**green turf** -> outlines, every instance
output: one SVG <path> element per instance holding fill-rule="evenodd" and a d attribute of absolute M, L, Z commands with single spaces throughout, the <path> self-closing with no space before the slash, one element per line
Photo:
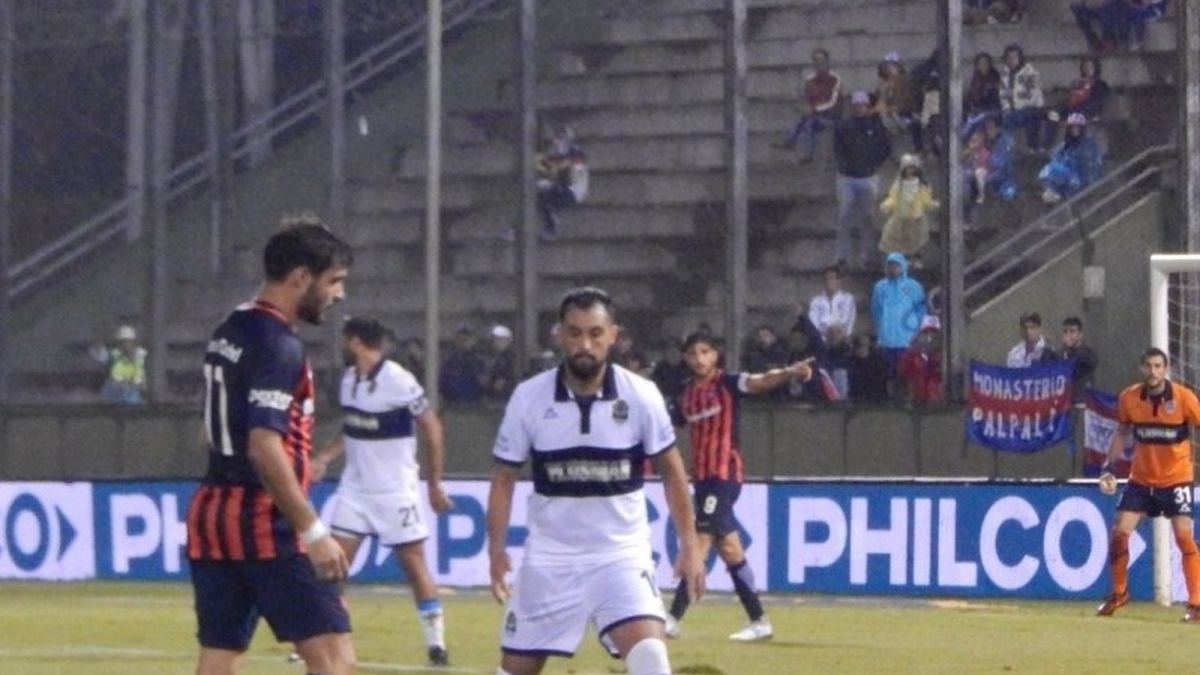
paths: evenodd
<path fill-rule="evenodd" d="M 1182 609 L 1132 604 L 1111 619 L 1094 619 L 1090 603 L 1017 602 L 1004 600 L 949 602 L 799 596 L 766 599 L 777 637 L 761 644 L 733 644 L 725 638 L 745 621 L 739 605 L 719 595 L 696 605 L 685 620 L 683 637 L 668 644 L 676 674 L 815 673 L 1039 673 L 1194 672 L 1200 627 L 1178 624 Z M 195 652 L 190 588 L 184 584 L 118 583 L 34 584 L 0 582 L 0 674 L 154 674 L 191 672 Z M 424 652 L 409 596 L 377 587 L 355 587 L 350 594 L 360 672 L 440 672 L 421 669 Z M 478 592 L 446 596 L 448 642 L 456 672 L 494 674 L 501 608 Z M 302 673 L 301 667 L 283 662 L 289 648 L 275 643 L 261 625 L 245 673 Z M 591 636 L 572 660 L 552 659 L 545 673 L 622 673 L 618 663 L 603 655 Z"/>

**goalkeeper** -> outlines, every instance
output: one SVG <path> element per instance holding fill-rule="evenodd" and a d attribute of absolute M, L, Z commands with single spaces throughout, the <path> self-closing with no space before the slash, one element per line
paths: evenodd
<path fill-rule="evenodd" d="M 1111 533 L 1109 561 L 1113 589 L 1096 611 L 1098 616 L 1110 616 L 1128 602 L 1129 537 L 1144 515 L 1170 517 L 1176 541 L 1182 554 L 1182 566 L 1188 594 L 1188 604 L 1182 622 L 1200 622 L 1200 554 L 1193 533 L 1193 494 L 1194 478 L 1190 438 L 1191 426 L 1200 424 L 1200 401 L 1191 388 L 1167 380 L 1168 357 L 1161 349 L 1151 348 L 1144 352 L 1141 363 L 1143 382 L 1128 387 L 1120 393 L 1118 407 L 1119 426 L 1114 434 L 1099 481 L 1100 489 L 1106 494 L 1116 493 L 1116 480 L 1109 467 L 1118 458 L 1132 433 L 1134 440 L 1134 451 L 1129 481 L 1121 495 Z"/>

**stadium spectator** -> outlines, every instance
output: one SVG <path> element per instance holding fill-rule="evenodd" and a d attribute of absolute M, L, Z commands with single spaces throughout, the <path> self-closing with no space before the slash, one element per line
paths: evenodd
<path fill-rule="evenodd" d="M 542 215 L 542 228 L 540 235 L 543 240 L 554 240 L 560 235 L 561 222 L 558 211 L 583 203 L 589 188 L 589 174 L 585 153 L 577 141 L 571 128 L 564 125 L 556 128 L 537 161 L 537 197 L 538 207 Z"/>
<path fill-rule="evenodd" d="M 476 336 L 471 327 L 463 325 L 458 328 L 448 354 L 442 365 L 440 377 L 440 387 L 443 398 L 449 402 L 470 402 L 482 400 L 486 377 L 486 365 L 476 349 Z"/>
<path fill-rule="evenodd" d="M 885 266 L 886 276 L 875 284 L 872 295 L 871 307 L 874 324 L 879 335 L 879 343 L 885 362 L 886 379 L 890 382 L 896 382 L 896 370 L 900 357 L 908 347 L 926 313 L 925 294 L 921 284 L 908 276 L 907 258 L 901 253 L 892 253 L 887 256 Z"/>
<path fill-rule="evenodd" d="M 1013 165 L 1013 154 L 1014 140 L 1012 134 L 1002 126 L 999 120 L 993 117 L 985 120 L 983 126 L 988 152 L 987 183 L 986 187 L 1006 201 L 1011 201 L 1017 196 L 1018 190 Z"/>
<path fill-rule="evenodd" d="M 910 402 L 916 405 L 923 405 L 941 402 L 943 398 L 943 387 L 941 343 L 940 335 L 941 325 L 937 315 L 927 315 L 922 319 L 920 328 L 912 343 L 902 356 L 898 368 L 900 380 L 905 384 Z"/>
<path fill-rule="evenodd" d="M 963 112 L 967 131 L 981 123 L 985 117 L 998 115 L 1003 111 L 1000 97 L 1001 79 L 1000 73 L 996 70 L 992 56 L 988 53 L 982 52 L 976 55 L 973 62 L 974 66 L 971 78 L 963 97 Z"/>
<path fill-rule="evenodd" d="M 1044 189 L 1042 196 L 1043 201 L 1051 205 L 1076 193 L 1096 181 L 1102 173 L 1102 154 L 1097 142 L 1087 134 L 1087 120 L 1081 113 L 1073 113 L 1067 118 L 1063 142 L 1052 152 L 1050 160 L 1040 171 L 1038 177 L 1039 183 Z"/>
<path fill-rule="evenodd" d="M 999 69 L 1001 78 L 1000 94 L 1004 125 L 1011 130 L 1022 126 L 1025 130 L 1027 146 L 1034 152 L 1041 152 L 1043 145 L 1043 130 L 1046 125 L 1046 117 L 1044 95 L 1040 84 L 1038 72 L 1031 63 L 1027 62 L 1022 47 L 1013 43 L 1005 48 L 1002 62 Z"/>
<path fill-rule="evenodd" d="M 878 65 L 877 70 L 878 83 L 876 88 L 874 110 L 888 130 L 893 134 L 899 134 L 909 129 L 912 122 L 912 115 L 914 108 L 913 96 L 907 71 L 901 62 L 897 52 L 889 52 Z"/>
<path fill-rule="evenodd" d="M 1091 123 L 1095 123 L 1101 116 L 1111 90 L 1109 86 L 1102 78 L 1101 60 L 1093 56 L 1087 56 L 1080 59 L 1079 67 L 1080 75 L 1072 83 L 1063 103 L 1050 114 L 1050 120 L 1055 121 L 1065 119 L 1075 112 L 1085 116 Z"/>
<path fill-rule="evenodd" d="M 1090 345 L 1086 344 L 1083 323 L 1080 318 L 1072 316 L 1064 319 L 1061 325 L 1061 348 L 1058 354 L 1058 358 L 1072 361 L 1074 365 L 1072 377 L 1075 399 L 1080 402 L 1086 398 L 1086 390 L 1092 383 L 1095 371 L 1098 365 L 1098 356 Z"/>
<path fill-rule="evenodd" d="M 1132 49 L 1140 48 L 1144 41 L 1146 23 L 1162 17 L 1166 10 L 1168 0 L 1082 0 L 1071 4 L 1071 10 L 1080 29 L 1092 50 L 1101 54 L 1113 54 L 1121 45 L 1127 45 Z"/>
<path fill-rule="evenodd" d="M 991 151 L 987 144 L 985 132 L 981 129 L 975 129 L 969 136 L 961 151 L 963 182 L 968 186 L 970 199 L 966 200 L 964 207 L 969 220 L 974 204 L 981 204 L 985 202 L 987 185 L 991 163 L 990 159 Z"/>
<path fill-rule="evenodd" d="M 115 330 L 112 346 L 97 345 L 90 350 L 91 357 L 106 368 L 105 379 L 100 391 L 101 399 L 107 403 L 127 405 L 138 405 L 146 403 L 146 360 L 149 352 L 139 344 L 136 330 L 130 325 L 121 325 Z"/>
<path fill-rule="evenodd" d="M 1021 315 L 1019 322 L 1022 340 L 1009 351 L 1006 361 L 1006 366 L 1010 368 L 1018 368 L 1029 367 L 1043 362 L 1056 360 L 1056 355 L 1048 346 L 1043 334 L 1042 319 L 1038 312 L 1029 312 Z"/>
<path fill-rule="evenodd" d="M 419 383 L 423 379 L 425 368 L 425 352 L 424 343 L 422 339 L 418 337 L 409 337 L 403 341 L 399 358 L 400 363 L 407 370 L 415 376 Z"/>
<path fill-rule="evenodd" d="M 744 353 L 743 362 L 747 370 L 754 372 L 762 372 L 787 365 L 788 359 L 788 347 L 780 341 L 778 336 L 774 329 L 768 324 L 761 324 L 755 330 L 751 340 Z"/>
<path fill-rule="evenodd" d="M 931 154 L 940 155 L 945 143 L 941 129 L 941 109 L 940 78 L 936 67 L 920 80 L 915 80 L 913 85 L 916 104 L 912 126 L 912 140 L 914 152 L 922 155 L 926 149 L 926 139 L 929 140 Z"/>
<path fill-rule="evenodd" d="M 823 270 L 823 292 L 816 295 L 809 301 L 808 316 L 823 337 L 827 337 L 829 331 L 832 326 L 839 325 L 846 334 L 853 334 L 857 316 L 857 308 L 854 296 L 842 288 L 843 281 L 841 269 L 836 265 L 830 265 Z"/>
<path fill-rule="evenodd" d="M 661 346 L 660 357 L 656 362 L 652 371 L 650 378 L 658 387 L 670 407 L 682 392 L 690 373 L 683 359 L 683 350 L 679 343 L 664 342 Z"/>
<path fill-rule="evenodd" d="M 758 595 L 752 570 L 746 558 L 733 509 L 740 492 L 744 473 L 739 444 L 737 421 L 741 397 L 769 392 L 789 383 L 814 380 L 810 363 L 800 361 L 764 372 L 727 373 L 719 367 L 719 346 L 710 334 L 693 333 L 685 339 L 683 355 L 692 376 L 679 400 L 679 409 L 688 424 L 692 453 L 696 529 L 699 534 L 701 560 L 706 560 L 713 545 L 726 566 L 737 596 L 750 620 L 749 625 L 728 637 L 735 641 L 756 641 L 770 638 L 774 633 Z M 670 608 L 666 630 L 667 636 L 678 637 L 681 631 L 680 623 L 691 602 L 690 584 L 685 580 L 679 583 Z"/>
<path fill-rule="evenodd" d="M 637 347 L 634 335 L 629 328 L 622 327 L 610 355 L 611 362 L 616 363 L 629 370 L 644 376 L 648 376 L 651 365 L 644 351 Z"/>
<path fill-rule="evenodd" d="M 890 135 L 878 116 L 871 111 L 869 94 L 857 90 L 850 97 L 851 116 L 838 124 L 834 138 L 834 152 L 838 173 L 836 181 L 838 208 L 838 228 L 836 248 L 839 263 L 844 266 L 851 260 L 850 247 L 851 230 L 858 229 L 860 257 L 857 262 L 864 268 L 872 267 L 873 232 L 875 227 L 875 210 L 879 189 L 878 170 L 892 154 Z"/>
<path fill-rule="evenodd" d="M 515 350 L 513 346 L 513 333 L 508 327 L 501 324 L 496 324 L 490 329 L 491 349 L 489 354 L 485 386 L 485 395 L 489 398 L 495 400 L 507 400 L 516 384 L 518 375 Z"/>
<path fill-rule="evenodd" d="M 967 0 L 964 9 L 964 22 L 970 24 L 987 23 L 991 24 L 1004 23 L 1016 23 L 1022 21 L 1024 14 L 1024 0 Z"/>
<path fill-rule="evenodd" d="M 853 336 L 851 343 L 853 350 L 848 369 L 849 395 L 851 401 L 855 403 L 882 403 L 888 399 L 887 363 L 881 352 L 877 349 L 871 336 L 866 334 L 858 334 Z"/>
<path fill-rule="evenodd" d="M 918 156 L 907 154 L 901 157 L 899 171 L 886 197 L 880 205 L 881 212 L 887 216 L 878 247 L 884 253 L 902 252 L 912 260 L 912 266 L 918 270 L 921 266 L 920 252 L 929 241 L 928 212 L 939 208 L 939 203 L 933 196 L 931 187 L 925 178 Z"/>
<path fill-rule="evenodd" d="M 815 376 L 806 380 L 793 380 L 788 387 L 786 393 L 789 398 L 815 403 L 821 403 L 836 400 L 836 393 L 827 372 L 820 373 L 825 364 L 825 345 L 823 337 L 806 313 L 801 312 L 788 333 L 788 363 L 806 362 L 812 364 Z"/>
<path fill-rule="evenodd" d="M 811 161 L 815 153 L 816 135 L 825 128 L 835 126 L 841 118 L 842 90 L 841 78 L 837 73 L 830 70 L 829 53 L 823 48 L 817 48 L 812 51 L 812 65 L 815 72 L 804 81 L 803 92 L 804 103 L 801 109 L 802 116 L 785 141 L 775 146 L 785 149 L 792 149 L 802 142 L 805 153 L 799 157 L 802 162 Z"/>

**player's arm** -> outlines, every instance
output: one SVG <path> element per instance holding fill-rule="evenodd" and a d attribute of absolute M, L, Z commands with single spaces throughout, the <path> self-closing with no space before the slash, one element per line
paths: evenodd
<path fill-rule="evenodd" d="M 348 562 L 342 550 L 331 537 L 328 527 L 323 524 L 309 502 L 295 475 L 284 449 L 282 436 L 276 429 L 256 427 L 249 432 L 248 457 L 262 483 L 270 494 L 276 506 L 292 526 L 302 537 L 308 545 L 308 554 L 319 575 L 324 578 L 341 579 L 345 577 L 348 569 Z"/>
<path fill-rule="evenodd" d="M 766 393 L 795 379 L 806 381 L 812 378 L 813 372 L 811 366 L 813 359 L 809 358 L 792 364 L 786 367 L 773 369 L 762 373 L 752 374 L 747 377 L 745 385 L 747 393 L 752 394 Z"/>
<path fill-rule="evenodd" d="M 671 517 L 680 541 L 680 550 L 675 569 L 676 576 L 687 583 L 688 590 L 693 600 L 698 599 L 704 594 L 705 578 L 705 570 L 700 555 L 698 538 L 695 528 L 695 519 L 691 497 L 688 490 L 688 478 L 679 451 L 673 444 L 670 448 L 654 456 L 656 470 L 662 477 L 665 497 L 667 501 Z"/>
<path fill-rule="evenodd" d="M 416 417 L 421 440 L 426 452 L 425 473 L 430 504 L 436 513 L 443 513 L 453 508 L 453 503 L 447 495 L 442 485 L 445 449 L 444 427 L 433 408 L 428 408 Z"/>
<path fill-rule="evenodd" d="M 494 467 L 491 478 L 486 518 L 488 537 L 488 550 L 490 565 L 491 592 L 498 602 L 503 603 L 507 601 L 510 592 L 505 576 L 511 569 L 511 562 L 507 553 L 507 535 L 515 486 L 519 473 L 519 467 L 497 461 Z"/>
<path fill-rule="evenodd" d="M 343 437 L 340 432 L 330 441 L 325 445 L 323 449 L 312 457 L 311 464 L 311 481 L 315 483 L 322 480 L 330 465 L 345 453 L 345 445 Z"/>
<path fill-rule="evenodd" d="M 1113 464 L 1120 458 L 1128 442 L 1132 429 L 1131 425 L 1122 423 L 1118 425 L 1113 434 L 1105 461 L 1102 466 L 1098 484 L 1102 492 L 1106 494 L 1115 494 L 1117 482 L 1111 468 Z"/>

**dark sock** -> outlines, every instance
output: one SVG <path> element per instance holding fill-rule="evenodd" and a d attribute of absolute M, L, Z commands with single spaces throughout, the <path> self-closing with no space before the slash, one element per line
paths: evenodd
<path fill-rule="evenodd" d="M 690 598 L 685 581 L 681 581 L 678 585 L 671 605 L 670 612 L 671 616 L 678 620 L 682 619 L 690 604 Z"/>
<path fill-rule="evenodd" d="M 764 612 L 761 602 L 755 589 L 755 582 L 753 573 L 746 559 L 739 563 L 727 568 L 732 580 L 737 595 L 751 621 L 756 621 L 762 618 Z"/>

